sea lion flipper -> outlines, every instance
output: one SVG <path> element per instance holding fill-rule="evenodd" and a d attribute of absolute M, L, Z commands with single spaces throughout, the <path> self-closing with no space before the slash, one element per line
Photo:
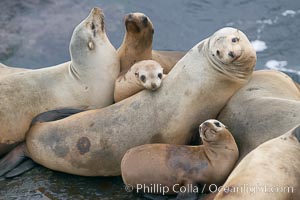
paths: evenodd
<path fill-rule="evenodd" d="M 26 148 L 25 143 L 22 143 L 19 145 L 10 152 L 3 158 L 0 161 L 0 176 L 2 176 L 8 172 L 13 169 L 23 161 L 26 157 L 25 152 Z"/>
<path fill-rule="evenodd" d="M 84 111 L 86 110 L 80 109 L 69 108 L 65 108 L 63 109 L 57 110 L 53 110 L 42 113 L 36 116 L 32 121 L 31 125 L 33 125 L 37 123 L 47 122 L 59 120 L 70 116 Z"/>
<path fill-rule="evenodd" d="M 26 172 L 32 169 L 37 165 L 33 160 L 29 159 L 27 159 L 15 168 L 6 174 L 5 173 L 5 178 L 10 178 L 21 175 L 22 174 L 25 172 Z"/>

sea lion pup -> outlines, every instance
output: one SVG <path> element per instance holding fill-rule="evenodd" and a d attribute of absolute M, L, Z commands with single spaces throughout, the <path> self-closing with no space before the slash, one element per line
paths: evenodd
<path fill-rule="evenodd" d="M 140 61 L 136 63 L 130 68 L 126 74 L 119 76 L 115 83 L 114 96 L 115 102 L 118 102 L 130 96 L 131 96 L 144 89 L 153 90 L 155 90 L 159 88 L 162 82 L 163 77 L 164 79 L 163 69 L 160 64 L 155 61 L 151 60 L 143 60 L 145 61 Z"/>
<path fill-rule="evenodd" d="M 122 157 L 130 148 L 144 144 L 151 143 L 186 144 L 190 141 L 193 132 L 197 130 L 198 124 L 208 119 L 215 118 L 232 95 L 240 88 L 247 83 L 253 71 L 256 61 L 256 53 L 248 39 L 241 31 L 233 28 L 223 28 L 216 32 L 210 37 L 202 41 L 192 48 L 175 66 L 164 80 L 163 85 L 155 92 L 144 90 L 133 96 L 110 106 L 97 110 L 86 111 L 58 121 L 39 123 L 31 127 L 26 136 L 26 147 L 23 151 L 36 162 L 51 169 L 68 173 L 86 176 L 113 176 L 121 174 L 120 167 Z M 2 174 L 11 169 L 18 160 L 13 158 L 9 159 L 9 154 L 5 161 L 0 163 L 0 169 Z"/>
<path fill-rule="evenodd" d="M 297 126 L 281 136 L 263 143 L 245 157 L 242 160 L 229 176 L 221 190 L 216 196 L 215 200 L 233 200 L 237 199 L 250 200 L 254 199 L 261 200 L 269 199 L 276 200 L 296 200 L 300 199 L 300 154 L 300 125 Z"/>
<path fill-rule="evenodd" d="M 279 136 L 283 133 L 286 132 L 295 126 L 300 123 L 300 94 L 292 79 L 282 72 L 270 70 L 261 70 L 253 72 L 253 76 L 247 85 L 240 89 L 229 101 L 218 117 L 218 119 L 227 125 L 230 129 L 238 145 L 240 153 L 240 160 L 248 153 L 264 142 Z"/>
<path fill-rule="evenodd" d="M 124 17 L 126 32 L 123 41 L 121 45 L 118 50 L 118 54 L 120 59 L 121 69 L 121 73 L 126 73 L 133 64 L 139 61 L 144 60 L 149 60 L 153 59 L 162 65 L 166 74 L 168 74 L 173 67 L 187 52 L 171 51 L 158 51 L 152 50 L 152 43 L 153 39 L 154 29 L 153 25 L 151 21 L 147 16 L 142 13 L 129 13 Z"/>
<path fill-rule="evenodd" d="M 153 193 L 160 194 L 164 192 L 170 194 L 179 193 L 176 199 L 181 199 L 190 195 L 190 199 L 197 199 L 197 185 L 212 184 L 220 185 L 224 182 L 234 166 L 239 154 L 238 149 L 233 137 L 225 125 L 216 120 L 208 120 L 200 125 L 199 130 L 200 136 L 204 145 L 196 146 L 189 146 L 165 144 L 148 144 L 132 148 L 124 156 L 121 163 L 122 178 L 125 184 L 133 186 L 138 193 L 142 193 L 149 188 L 154 187 L 153 184 L 158 185 L 160 189 L 165 188 L 165 190 L 153 190 L 147 193 Z M 190 188 L 184 192 L 180 192 L 179 187 Z"/>
<path fill-rule="evenodd" d="M 64 108 L 90 109 L 101 108 L 109 105 L 113 103 L 113 94 L 114 84 L 119 72 L 119 62 L 116 51 L 108 39 L 104 29 L 104 19 L 102 10 L 98 8 L 94 8 L 86 19 L 79 24 L 75 29 L 72 36 L 70 44 L 70 49 L 71 61 L 52 67 L 35 70 L 30 70 L 5 77 L 0 80 L 0 155 L 8 151 L 9 147 L 23 140 L 33 118 L 37 115 L 46 111 Z"/>

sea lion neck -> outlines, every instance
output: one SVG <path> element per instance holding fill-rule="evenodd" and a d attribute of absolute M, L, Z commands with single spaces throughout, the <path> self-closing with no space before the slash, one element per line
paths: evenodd
<path fill-rule="evenodd" d="M 125 35 L 124 39 L 123 44 L 125 44 L 133 49 L 137 54 L 147 52 L 152 52 L 152 46 L 153 36 L 150 36 L 146 33 L 142 34 L 142 35 L 131 33 L 126 32 Z"/>

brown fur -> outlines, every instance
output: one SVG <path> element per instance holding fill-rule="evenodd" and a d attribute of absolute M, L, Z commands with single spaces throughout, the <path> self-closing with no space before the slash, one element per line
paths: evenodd
<path fill-rule="evenodd" d="M 121 74 L 126 73 L 131 66 L 135 63 L 142 60 L 149 60 L 153 59 L 162 65 L 166 74 L 174 67 L 178 60 L 179 60 L 184 56 L 186 52 L 170 51 L 158 51 L 152 50 L 152 43 L 153 39 L 154 29 L 153 25 L 151 21 L 147 16 L 142 13 L 131 13 L 126 15 L 124 20 L 125 22 L 126 32 L 122 43 L 118 50 L 118 54 L 120 59 L 121 69 Z"/>
<path fill-rule="evenodd" d="M 125 183 L 131 185 L 136 188 L 138 184 L 145 184 L 147 187 L 154 183 L 170 188 L 169 194 L 176 192 L 170 189 L 176 184 L 188 187 L 188 183 L 195 186 L 198 184 L 215 184 L 219 185 L 223 183 L 232 169 L 238 157 L 238 148 L 231 134 L 224 126 L 218 128 L 213 122 L 217 120 L 208 120 L 202 124 L 200 129 L 203 139 L 203 145 L 197 146 L 189 146 L 162 144 L 147 144 L 130 149 L 123 157 L 121 165 L 122 176 Z"/>
<path fill-rule="evenodd" d="M 136 63 L 129 69 L 127 73 L 119 76 L 115 83 L 114 95 L 114 99 L 116 103 L 135 94 L 138 92 L 144 90 L 142 89 L 156 90 L 159 88 L 162 82 L 163 74 L 163 70 L 160 64 L 155 61 L 151 60 L 144 60 Z M 142 76 L 146 77 L 144 81 L 141 80 L 141 76 Z M 160 73 L 161 77 L 158 76 Z"/>

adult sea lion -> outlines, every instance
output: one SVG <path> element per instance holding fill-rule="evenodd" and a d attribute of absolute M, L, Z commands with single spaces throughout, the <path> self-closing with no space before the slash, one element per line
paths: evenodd
<path fill-rule="evenodd" d="M 33 118 L 37 115 L 43 112 L 67 107 L 85 109 L 92 109 L 104 107 L 113 103 L 113 95 L 114 83 L 119 73 L 119 62 L 116 51 L 108 39 L 104 29 L 104 19 L 102 10 L 98 8 L 94 8 L 86 19 L 79 24 L 74 30 L 70 44 L 70 49 L 71 61 L 52 67 L 35 70 L 30 70 L 5 77 L 0 80 L 0 154 L 7 152 L 11 146 L 23 140 Z"/>
<path fill-rule="evenodd" d="M 167 74 L 175 65 L 187 52 L 171 51 L 160 51 L 152 50 L 152 43 L 153 39 L 154 29 L 153 25 L 151 21 L 147 16 L 142 13 L 130 13 L 124 17 L 126 32 L 122 43 L 118 50 L 118 54 L 120 58 L 121 73 L 126 73 L 133 64 L 139 61 L 144 60 L 148 60 L 152 59 L 156 61 L 161 64 L 164 69 L 164 72 Z"/>
<path fill-rule="evenodd" d="M 247 82 L 251 75 L 256 62 L 256 53 L 248 39 L 241 31 L 233 28 L 223 28 L 199 43 L 188 52 L 176 65 L 166 78 L 161 88 L 155 92 L 144 90 L 135 95 L 113 105 L 97 110 L 83 112 L 58 121 L 39 123 L 31 127 L 26 136 L 26 147 L 23 152 L 23 158 L 25 153 L 35 161 L 51 169 L 69 173 L 87 176 L 108 176 L 121 175 L 120 166 L 122 157 L 130 148 L 144 144 L 151 143 L 185 144 L 189 142 L 193 131 L 198 128 L 198 124 L 215 117 L 233 94 Z M 0 164 L 1 174 L 11 169 L 16 160 L 8 156 L 5 161 Z"/>
<path fill-rule="evenodd" d="M 159 63 L 155 61 L 151 60 L 144 60 L 136 63 L 129 69 L 127 73 L 120 76 L 118 78 L 115 83 L 114 95 L 114 99 L 116 103 L 128 97 L 133 95 L 138 92 L 144 89 L 155 90 L 159 88 L 162 82 L 163 77 L 164 79 L 163 69 Z"/>
<path fill-rule="evenodd" d="M 122 160 L 121 165 L 122 177 L 125 184 L 134 187 L 137 193 L 141 193 L 170 194 L 179 193 L 176 199 L 181 199 L 188 196 L 192 199 L 198 199 L 197 194 L 199 191 L 197 185 L 212 184 L 220 185 L 224 182 L 233 168 L 238 158 L 238 149 L 233 137 L 225 125 L 216 120 L 208 120 L 200 125 L 199 130 L 200 136 L 204 145 L 196 146 L 162 144 L 148 144 L 132 148 L 126 152 Z M 160 190 L 155 189 L 160 188 Z"/>
<path fill-rule="evenodd" d="M 239 90 L 229 101 L 218 117 L 218 119 L 227 125 L 231 131 L 238 145 L 240 152 L 240 160 L 248 153 L 259 145 L 266 141 L 274 138 L 289 130 L 300 123 L 300 94 L 292 79 L 282 72 L 270 70 L 262 70 L 254 72 L 252 77 L 248 84 Z"/>
<path fill-rule="evenodd" d="M 222 189 L 217 195 L 215 199 L 230 200 L 240 199 L 247 200 L 257 199 L 258 200 L 270 199 L 275 200 L 296 200 L 300 199 L 300 154 L 300 125 L 299 125 L 281 136 L 266 142 L 257 147 L 257 148 L 248 154 L 238 165 L 229 176 Z"/>

